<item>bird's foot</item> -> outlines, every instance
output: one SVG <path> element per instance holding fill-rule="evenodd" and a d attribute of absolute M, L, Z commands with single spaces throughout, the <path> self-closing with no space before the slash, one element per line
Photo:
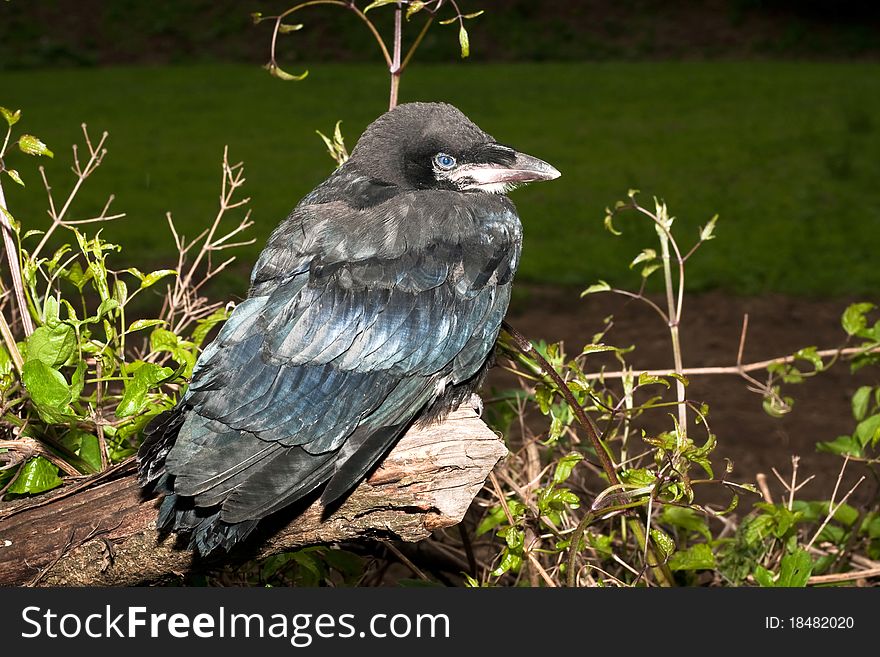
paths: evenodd
<path fill-rule="evenodd" d="M 474 411 L 478 417 L 482 417 L 483 412 L 484 408 L 484 404 L 480 396 L 474 393 L 471 396 L 468 403 L 469 405 Z"/>

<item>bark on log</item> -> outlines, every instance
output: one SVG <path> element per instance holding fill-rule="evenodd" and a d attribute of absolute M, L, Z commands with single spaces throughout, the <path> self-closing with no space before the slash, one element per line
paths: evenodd
<path fill-rule="evenodd" d="M 191 552 L 176 545 L 174 535 L 160 536 L 155 528 L 158 499 L 144 499 L 135 479 L 133 463 L 126 463 L 95 480 L 69 486 L 51 496 L 12 503 L 0 503 L 0 585 L 81 586 L 116 586 L 145 584 L 184 573 L 203 564 L 195 561 Z M 239 561 L 268 556 L 294 547 L 361 538 L 380 537 L 416 541 L 429 537 L 432 531 L 459 523 L 493 467 L 507 452 L 501 440 L 467 406 L 449 416 L 444 422 L 408 432 L 368 480 L 360 485 L 337 511 L 322 521 L 322 510 L 317 503 L 273 535 L 251 541 L 225 558 Z"/>

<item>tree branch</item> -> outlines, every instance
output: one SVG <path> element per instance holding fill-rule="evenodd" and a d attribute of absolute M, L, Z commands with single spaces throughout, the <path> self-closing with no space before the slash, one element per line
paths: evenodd
<path fill-rule="evenodd" d="M 0 505 L 0 585 L 38 585 L 42 586 L 131 585 L 170 579 L 194 569 L 259 558 L 306 545 L 367 538 L 392 538 L 416 542 L 428 537 L 432 531 L 459 523 L 492 469 L 507 452 L 503 443 L 476 415 L 471 407 L 463 407 L 442 423 L 408 431 L 371 476 L 356 489 L 340 508 L 322 521 L 322 508 L 315 502 L 301 515 L 267 538 L 273 520 L 266 521 L 263 530 L 231 554 L 210 560 L 196 559 L 188 549 L 176 547 L 174 537 L 159 536 L 155 528 L 158 499 L 143 499 L 131 461 L 102 475 L 47 496 Z"/>

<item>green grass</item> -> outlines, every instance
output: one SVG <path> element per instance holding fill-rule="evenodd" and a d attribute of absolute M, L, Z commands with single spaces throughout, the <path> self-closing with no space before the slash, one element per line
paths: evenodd
<path fill-rule="evenodd" d="M 500 140 L 550 161 L 564 173 L 561 179 L 514 192 L 525 227 L 525 245 L 519 280 L 586 285 L 598 278 L 632 286 L 639 280 L 626 266 L 643 246 L 652 246 L 652 228 L 632 214 L 616 222 L 626 233 L 618 239 L 603 230 L 604 208 L 637 187 L 646 205 L 654 194 L 667 200 L 684 248 L 696 238 L 698 227 L 718 212 L 717 240 L 707 244 L 689 264 L 689 289 L 718 288 L 741 294 L 776 292 L 813 296 L 872 295 L 880 288 L 880 266 L 876 265 L 880 226 L 880 65 L 865 63 L 712 63 L 543 64 L 412 66 L 402 84 L 402 100 L 444 100 L 454 103 Z M 113 207 L 129 216 L 105 228 L 106 235 L 124 245 L 126 263 L 168 265 L 174 254 L 163 214 L 170 209 L 182 231 L 192 236 L 214 218 L 223 145 L 229 143 L 231 158 L 245 162 L 258 244 L 241 251 L 241 269 L 225 283 L 243 294 L 245 275 L 272 227 L 333 167 L 314 131 L 330 131 L 339 118 L 350 147 L 365 125 L 386 108 L 387 82 L 378 66 L 317 64 L 303 83 L 280 83 L 257 68 L 218 65 L 171 68 L 90 69 L 1 73 L 0 105 L 23 109 L 22 129 L 42 137 L 57 155 L 46 167 L 57 193 L 69 187 L 70 143 L 76 140 L 83 120 L 96 132 L 109 130 L 109 156 L 87 187 L 73 215 L 90 216 L 111 192 L 117 196 Z M 45 197 L 34 162 L 14 155 L 7 162 L 26 178 L 26 190 L 4 181 L 11 212 L 29 228 L 45 225 Z"/>

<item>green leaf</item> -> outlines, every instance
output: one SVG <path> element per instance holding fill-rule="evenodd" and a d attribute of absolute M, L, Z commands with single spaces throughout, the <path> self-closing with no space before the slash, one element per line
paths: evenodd
<path fill-rule="evenodd" d="M 85 381 L 86 365 L 85 361 L 80 361 L 77 365 L 75 370 L 72 375 L 71 380 L 70 391 L 71 401 L 74 401 L 78 400 L 83 390 Z"/>
<path fill-rule="evenodd" d="M 163 320 L 157 319 L 141 319 L 133 322 L 129 327 L 125 333 L 129 333 L 164 324 L 167 323 Z"/>
<path fill-rule="evenodd" d="M 364 8 L 363 13 L 365 14 L 372 9 L 376 8 L 390 4 L 395 4 L 398 0 L 374 0 L 373 2 Z"/>
<path fill-rule="evenodd" d="M 113 298 L 109 298 L 102 301 L 97 310 L 94 320 L 99 320 L 103 318 L 111 312 L 119 307 L 119 302 Z"/>
<path fill-rule="evenodd" d="M 863 456 L 863 451 L 862 446 L 857 439 L 851 436 L 844 435 L 837 438 L 833 441 L 823 442 L 818 442 L 816 445 L 817 451 L 823 452 L 827 452 L 840 455 L 848 455 L 859 457 Z"/>
<path fill-rule="evenodd" d="M 656 376 L 644 372 L 639 375 L 638 386 L 643 386 L 648 385 L 659 384 L 663 385 L 667 388 L 670 388 L 670 383 L 664 378 Z"/>
<path fill-rule="evenodd" d="M 617 351 L 617 348 L 613 346 L 602 344 L 604 343 L 596 343 L 594 344 L 588 344 L 583 347 L 582 354 L 588 354 L 602 352 Z"/>
<path fill-rule="evenodd" d="M 407 8 L 406 15 L 406 19 L 408 20 L 416 13 L 420 11 L 424 8 L 425 4 L 422 0 L 412 0 Z"/>
<path fill-rule="evenodd" d="M 794 354 L 795 359 L 805 360 L 811 363 L 817 372 L 824 370 L 824 364 L 821 357 L 819 355 L 816 347 L 814 346 L 801 349 Z"/>
<path fill-rule="evenodd" d="M 863 420 L 867 414 L 869 406 L 871 394 L 873 389 L 871 386 L 861 386 L 852 397 L 852 411 L 854 419 L 858 421 Z"/>
<path fill-rule="evenodd" d="M 53 296 L 48 296 L 45 301 L 43 309 L 43 318 L 46 325 L 53 328 L 58 326 L 60 323 L 60 306 L 58 300 Z"/>
<path fill-rule="evenodd" d="M 86 284 L 94 278 L 94 273 L 90 266 L 85 272 L 84 272 L 80 263 L 75 261 L 63 276 L 68 280 L 81 292 Z"/>
<path fill-rule="evenodd" d="M 472 19 L 477 17 L 485 13 L 485 10 L 479 10 L 479 11 L 466 14 L 462 15 L 463 20 L 464 19 Z"/>
<path fill-rule="evenodd" d="M 230 313 L 224 308 L 219 308 L 212 313 L 207 317 L 197 322 L 197 326 L 193 331 L 190 340 L 197 348 L 202 344 L 209 333 L 213 328 L 227 319 Z"/>
<path fill-rule="evenodd" d="M 590 286 L 585 290 L 581 293 L 581 297 L 591 294 L 602 292 L 607 292 L 612 290 L 611 286 L 606 282 L 600 279 L 598 282 Z"/>
<path fill-rule="evenodd" d="M 636 469 L 627 469 L 620 472 L 619 476 L 621 481 L 626 484 L 640 488 L 643 487 L 652 486 L 657 480 L 656 474 L 649 470 L 644 468 L 638 468 Z"/>
<path fill-rule="evenodd" d="M 756 565 L 752 575 L 761 587 L 769 588 L 776 586 L 774 579 L 774 575 L 772 572 L 760 565 Z"/>
<path fill-rule="evenodd" d="M 860 445 L 864 447 L 871 443 L 872 447 L 880 438 L 880 414 L 869 417 L 857 425 L 855 435 Z"/>
<path fill-rule="evenodd" d="M 669 566 L 672 571 L 703 570 L 710 570 L 716 568 L 716 560 L 710 546 L 705 543 L 700 543 L 692 546 L 683 551 L 679 551 L 672 555 L 669 561 Z"/>
<path fill-rule="evenodd" d="M 17 123 L 20 118 L 21 114 L 21 110 L 17 110 L 14 112 L 4 107 L 0 106 L 0 113 L 6 121 L 9 127 L 11 127 Z"/>
<path fill-rule="evenodd" d="M 520 568 L 522 563 L 522 557 L 506 549 L 500 565 L 492 572 L 492 575 L 498 577 L 509 571 L 517 572 Z"/>
<path fill-rule="evenodd" d="M 466 58 L 470 55 L 469 39 L 468 34 L 464 26 L 461 24 L 459 31 L 459 40 L 462 58 Z"/>
<path fill-rule="evenodd" d="M 698 533 L 708 540 L 711 540 L 712 535 L 707 523 L 696 511 L 690 508 L 669 505 L 664 507 L 660 517 L 662 523 L 683 529 L 689 532 L 693 532 Z"/>
<path fill-rule="evenodd" d="M 170 330 L 158 328 L 151 333 L 150 342 L 152 351 L 172 351 L 178 346 L 179 340 L 178 336 Z"/>
<path fill-rule="evenodd" d="M 25 185 L 16 169 L 7 169 L 6 172 L 9 177 L 14 181 L 20 185 L 25 187 Z"/>
<path fill-rule="evenodd" d="M 504 533 L 504 538 L 509 549 L 520 549 L 523 547 L 525 535 L 524 531 L 515 527 L 509 527 Z"/>
<path fill-rule="evenodd" d="M 607 214 L 604 220 L 604 228 L 614 235 L 619 236 L 623 234 L 623 233 L 615 228 L 613 224 L 613 215 Z"/>
<path fill-rule="evenodd" d="M 857 335 L 863 331 L 867 326 L 867 318 L 864 316 L 875 307 L 873 303 L 856 303 L 850 305 L 845 311 L 841 319 L 841 324 L 848 335 Z"/>
<path fill-rule="evenodd" d="M 58 324 L 52 328 L 45 326 L 38 327 L 27 339 L 27 361 L 38 360 L 53 368 L 59 367 L 68 361 L 74 353 L 76 346 L 76 334 L 72 327 L 66 324 Z"/>
<path fill-rule="evenodd" d="M 32 135 L 26 134 L 19 137 L 18 144 L 20 150 L 25 153 L 31 155 L 54 157 L 53 152 L 39 139 Z"/>
<path fill-rule="evenodd" d="M 81 458 L 95 473 L 101 471 L 101 458 L 99 441 L 96 435 L 77 429 L 73 429 L 60 440 L 61 444 Z"/>
<path fill-rule="evenodd" d="M 135 372 L 133 377 L 126 382 L 125 389 L 122 399 L 116 409 L 115 413 L 118 418 L 128 417 L 141 411 L 145 407 L 147 393 L 161 382 L 174 374 L 174 370 L 167 367 L 161 367 L 152 363 L 143 363 Z"/>
<path fill-rule="evenodd" d="M 584 458 L 583 455 L 576 453 L 572 453 L 560 459 L 557 464 L 553 479 L 554 483 L 558 484 L 564 482 L 569 478 L 574 467 Z"/>
<path fill-rule="evenodd" d="M 715 214 L 710 220 L 705 227 L 701 227 L 700 232 L 700 241 L 707 241 L 715 238 L 714 231 L 715 226 L 718 219 L 719 215 Z"/>
<path fill-rule="evenodd" d="M 296 75 L 286 72 L 275 64 L 270 63 L 263 67 L 273 76 L 285 81 L 300 81 L 308 77 L 309 71 L 305 70 L 302 74 Z"/>
<path fill-rule="evenodd" d="M 58 474 L 58 468 L 42 456 L 38 456 L 29 460 L 25 463 L 19 476 L 9 489 L 8 493 L 21 494 L 34 494 L 48 491 L 61 485 L 62 481 Z"/>
<path fill-rule="evenodd" d="M 146 288 L 151 286 L 161 279 L 168 276 L 178 274 L 177 270 L 167 269 L 163 269 L 154 271 L 144 276 L 142 280 L 141 287 Z"/>
<path fill-rule="evenodd" d="M 658 557 L 665 562 L 675 551 L 675 544 L 671 537 L 663 531 L 656 529 L 651 529 L 650 535 L 654 544 L 659 552 Z"/>
<path fill-rule="evenodd" d="M 124 306 L 128 299 L 128 290 L 127 286 L 123 280 L 117 279 L 114 284 L 113 293 L 113 299 L 117 302 L 118 306 Z"/>
<path fill-rule="evenodd" d="M 290 33 L 301 30 L 305 26 L 302 24 L 289 24 L 281 23 L 278 28 L 278 32 L 281 34 L 285 34 Z"/>
<path fill-rule="evenodd" d="M 506 520 L 506 513 L 501 505 L 494 507 L 480 523 L 477 527 L 475 531 L 476 536 L 480 536 L 492 530 Z"/>
<path fill-rule="evenodd" d="M 791 553 L 786 555 L 781 559 L 779 576 L 774 586 L 781 587 L 805 587 L 812 572 L 813 564 L 809 553 L 802 549 L 798 549 Z"/>
<path fill-rule="evenodd" d="M 657 258 L 657 254 L 655 250 L 650 248 L 646 248 L 630 263 L 629 268 L 633 269 L 637 264 L 645 262 L 649 262 Z"/>
<path fill-rule="evenodd" d="M 54 423 L 63 422 L 67 415 L 67 406 L 71 400 L 71 393 L 67 382 L 63 375 L 59 372 L 40 360 L 30 360 L 25 362 L 22 371 L 22 380 L 41 417 L 48 422 Z"/>

